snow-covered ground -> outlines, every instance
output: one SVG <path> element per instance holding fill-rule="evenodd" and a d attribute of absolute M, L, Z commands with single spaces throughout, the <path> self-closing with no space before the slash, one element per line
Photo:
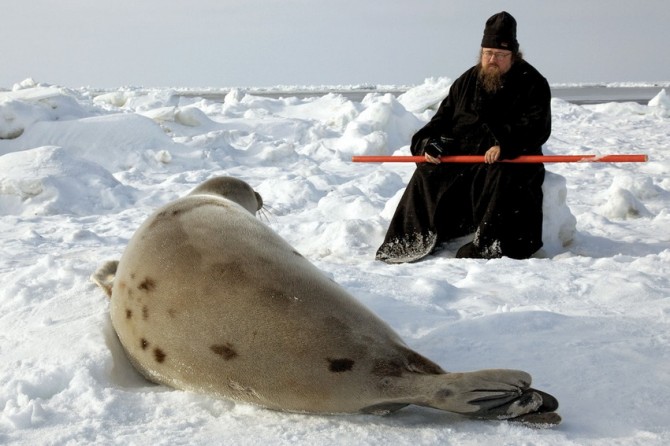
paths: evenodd
<path fill-rule="evenodd" d="M 373 92 L 357 103 L 337 94 L 271 99 L 232 90 L 222 102 L 180 97 L 170 90 L 121 89 L 96 96 L 95 91 L 25 83 L 0 94 L 0 397 L 0 444 L 270 444 L 613 445 L 670 445 L 670 100 L 663 90 L 647 105 L 620 103 L 580 106 L 553 99 L 554 130 L 545 154 L 649 154 L 649 162 L 624 164 L 547 164 L 544 249 L 532 260 L 455 260 L 456 242 L 422 263 L 389 266 L 372 258 L 414 165 L 350 163 L 351 155 L 408 154 L 409 137 L 431 117 L 434 105 L 449 91 L 450 79 L 430 79 L 399 97 Z M 534 385 L 559 397 L 564 424 L 552 430 L 536 430 L 503 422 L 481 422 L 429 409 L 409 407 L 392 415 L 311 416 L 281 413 L 152 385 L 138 375 L 126 359 L 108 319 L 109 300 L 88 279 L 102 260 L 119 258 L 132 233 L 155 208 L 185 194 L 205 179 L 218 175 L 235 175 L 252 185 L 267 203 L 268 225 L 392 326 L 410 346 L 453 372 L 495 367 L 524 369 L 534 375 Z"/>

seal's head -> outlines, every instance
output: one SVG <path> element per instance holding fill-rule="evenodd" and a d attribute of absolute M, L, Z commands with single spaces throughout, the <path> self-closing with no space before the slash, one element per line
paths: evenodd
<path fill-rule="evenodd" d="M 245 182 L 236 178 L 230 177 L 216 177 L 206 181 L 191 191 L 189 195 L 211 195 L 224 197 L 239 204 L 251 213 L 255 215 L 263 206 L 263 202 L 262 197 L 258 193 L 254 191 L 252 187 Z"/>

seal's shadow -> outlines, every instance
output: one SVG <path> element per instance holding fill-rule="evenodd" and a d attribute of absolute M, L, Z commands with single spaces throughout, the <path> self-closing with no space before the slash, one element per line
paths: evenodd
<path fill-rule="evenodd" d="M 108 372 L 108 378 L 113 385 L 124 388 L 133 389 L 152 387 L 157 387 L 158 385 L 146 379 L 142 374 L 137 371 L 128 358 L 120 342 L 112 324 L 109 314 L 105 319 L 103 330 L 105 343 L 112 355 L 112 365 Z"/>
<path fill-rule="evenodd" d="M 659 254 L 667 248 L 667 243 L 643 243 L 619 241 L 583 232 L 578 232 L 575 236 L 575 240 L 569 247 L 569 251 L 576 255 L 597 258 L 610 258 L 619 255 L 642 257 L 649 255 Z"/>

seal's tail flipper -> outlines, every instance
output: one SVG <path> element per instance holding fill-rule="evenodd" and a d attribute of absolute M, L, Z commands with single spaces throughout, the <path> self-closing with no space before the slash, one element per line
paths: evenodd
<path fill-rule="evenodd" d="M 481 406 L 481 411 L 473 415 L 475 417 L 489 419 L 504 419 L 508 421 L 525 425 L 529 427 L 540 428 L 546 428 L 553 427 L 559 424 L 562 420 L 559 414 L 555 413 L 559 406 L 558 400 L 553 396 L 545 392 L 530 387 L 524 388 L 523 384 L 519 389 L 522 393 L 517 397 L 498 406 L 495 402 L 495 398 L 488 402 L 486 397 L 479 400 L 476 399 L 470 402 L 476 404 L 481 402 L 494 403 L 489 406 L 485 404 Z M 533 409 L 524 414 L 509 417 L 512 414 L 517 414 L 528 410 Z"/>
<path fill-rule="evenodd" d="M 510 422 L 523 424 L 529 427 L 540 428 L 546 428 L 553 427 L 559 424 L 562 420 L 559 414 L 555 413 L 558 408 L 558 402 L 555 397 L 544 392 L 531 388 L 523 391 L 522 395 L 510 402 L 504 404 L 498 407 L 492 407 L 486 410 L 485 414 L 475 414 L 475 418 L 494 419 L 503 419 Z M 525 407 L 531 408 L 539 399 L 541 405 L 530 412 L 509 418 L 507 417 L 510 412 L 518 412 L 520 408 Z"/>
<path fill-rule="evenodd" d="M 540 428 L 549 428 L 558 425 L 562 420 L 559 414 L 555 413 L 559 406 L 558 400 L 553 396 L 545 392 L 532 388 L 528 390 L 538 394 L 539 394 L 542 399 L 542 405 L 538 408 L 536 412 L 530 413 L 514 418 L 507 421 L 520 423 L 529 427 Z"/>
<path fill-rule="evenodd" d="M 107 261 L 96 270 L 95 273 L 90 276 L 90 279 L 100 287 L 105 292 L 107 296 L 111 298 L 112 292 L 113 283 L 116 273 L 119 261 L 118 263 L 117 259 L 112 261 Z"/>
<path fill-rule="evenodd" d="M 538 394 L 542 397 L 542 405 L 537 411 L 541 413 L 553 412 L 557 410 L 559 406 L 558 400 L 554 396 L 542 391 L 533 388 L 529 389 L 529 390 L 534 392 Z"/>

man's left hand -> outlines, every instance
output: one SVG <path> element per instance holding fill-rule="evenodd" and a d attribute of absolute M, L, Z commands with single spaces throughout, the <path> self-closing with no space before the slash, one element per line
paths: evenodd
<path fill-rule="evenodd" d="M 500 157 L 501 150 L 500 146 L 492 146 L 484 155 L 486 163 L 491 164 L 497 161 Z"/>

